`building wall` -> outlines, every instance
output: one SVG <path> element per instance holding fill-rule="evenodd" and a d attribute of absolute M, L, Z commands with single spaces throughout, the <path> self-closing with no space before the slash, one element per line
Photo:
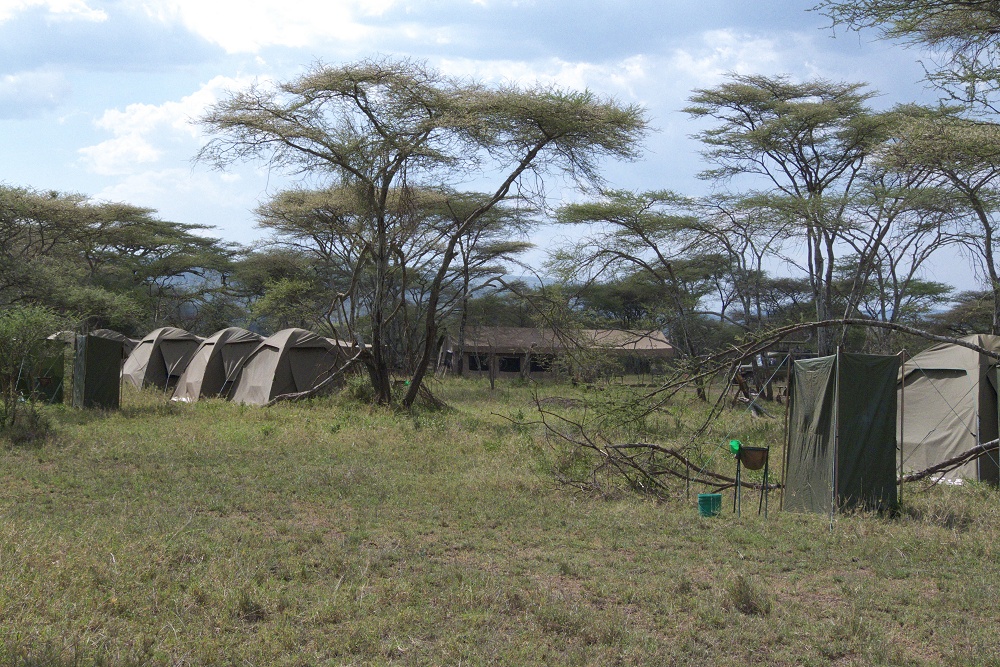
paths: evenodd
<path fill-rule="evenodd" d="M 496 367 L 496 377 L 511 378 L 518 377 L 547 378 L 556 376 L 553 370 L 554 360 L 554 355 L 534 355 L 516 352 L 485 354 L 474 352 L 466 352 L 464 362 L 465 373 L 471 376 L 489 376 L 491 367 Z"/>

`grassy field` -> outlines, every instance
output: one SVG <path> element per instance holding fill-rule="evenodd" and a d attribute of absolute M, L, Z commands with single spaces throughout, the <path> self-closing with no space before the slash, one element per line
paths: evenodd
<path fill-rule="evenodd" d="M 214 401 L 179 406 L 154 393 L 128 393 L 121 413 L 106 414 L 49 408 L 55 434 L 41 445 L 6 445 L 0 453 L 0 663 L 18 665 L 285 665 L 360 664 L 443 665 L 1000 665 L 1000 494 L 988 487 L 906 488 L 901 516 L 841 515 L 831 527 L 827 517 L 774 512 L 765 520 L 756 515 L 756 494 L 746 494 L 743 516 L 699 517 L 693 497 L 660 503 L 625 491 L 590 496 L 556 483 L 553 468 L 586 465 L 537 426 L 531 388 L 454 380 L 434 388 L 452 409 L 409 414 L 364 406 L 345 395 L 265 410 Z M 716 445 L 732 434 L 762 442 L 780 435 L 780 420 L 754 420 L 743 414 L 726 414 L 706 438 L 704 457 L 722 471 L 732 462 Z M 671 405 L 643 429 L 667 441 L 682 439 L 699 407 Z M 543 398 L 580 415 L 588 402 L 609 393 L 545 386 Z"/>

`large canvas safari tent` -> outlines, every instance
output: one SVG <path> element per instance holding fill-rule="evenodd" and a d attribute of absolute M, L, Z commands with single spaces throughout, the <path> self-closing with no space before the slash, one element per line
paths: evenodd
<path fill-rule="evenodd" d="M 241 403 L 262 405 L 279 395 L 301 392 L 311 389 L 346 360 L 345 347 L 321 336 L 299 328 L 284 329 L 263 340 L 253 352 L 247 357 L 230 393 L 230 400 Z"/>
<path fill-rule="evenodd" d="M 122 372 L 122 378 L 133 384 L 137 388 L 148 386 L 155 386 L 165 390 L 176 384 L 202 339 L 194 334 L 178 328 L 164 327 L 151 332 L 142 339 L 126 360 Z"/>
<path fill-rule="evenodd" d="M 790 393 L 791 398 L 785 468 L 784 510 L 830 513 L 844 508 L 858 506 L 874 509 L 891 509 L 897 505 L 896 469 L 896 383 L 900 365 L 900 357 L 839 353 L 835 355 L 793 362 Z"/>
<path fill-rule="evenodd" d="M 181 376 L 175 389 L 172 400 L 192 403 L 202 397 L 225 395 L 231 388 L 245 359 L 257 348 L 263 337 L 257 334 L 238 327 L 231 327 L 217 332 L 201 342 Z"/>
<path fill-rule="evenodd" d="M 998 437 L 997 360 L 970 348 L 950 343 L 939 343 L 905 361 L 899 385 L 901 410 L 900 446 L 904 472 L 921 471 Z M 997 483 L 1000 479 L 997 453 L 984 455 L 941 476 L 947 480 L 976 480 Z M 960 339 L 993 352 L 1000 352 L 1000 336 L 977 334 Z"/>

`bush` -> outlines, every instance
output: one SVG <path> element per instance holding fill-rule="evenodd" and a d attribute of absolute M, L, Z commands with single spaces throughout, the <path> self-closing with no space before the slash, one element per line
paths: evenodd
<path fill-rule="evenodd" d="M 39 306 L 11 306 L 0 311 L 0 400 L 2 404 L 0 411 L 0 428 L 12 427 L 18 419 L 18 412 L 26 408 L 34 412 L 34 394 L 31 388 L 24 397 L 19 390 L 19 384 L 25 378 L 36 377 L 46 354 L 47 336 L 61 328 L 65 320 L 50 309 Z"/>
<path fill-rule="evenodd" d="M 2 432 L 10 441 L 14 445 L 20 445 L 33 444 L 45 439 L 52 432 L 52 422 L 47 416 L 30 404 L 26 408 L 17 410 L 14 417 L 13 423 L 3 428 Z"/>

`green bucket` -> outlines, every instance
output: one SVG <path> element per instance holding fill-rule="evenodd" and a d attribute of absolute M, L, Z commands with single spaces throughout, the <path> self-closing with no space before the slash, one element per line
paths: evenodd
<path fill-rule="evenodd" d="M 704 517 L 710 517 L 718 515 L 721 511 L 721 507 L 722 495 L 718 493 L 704 493 L 698 495 L 698 506 L 699 514 Z"/>

